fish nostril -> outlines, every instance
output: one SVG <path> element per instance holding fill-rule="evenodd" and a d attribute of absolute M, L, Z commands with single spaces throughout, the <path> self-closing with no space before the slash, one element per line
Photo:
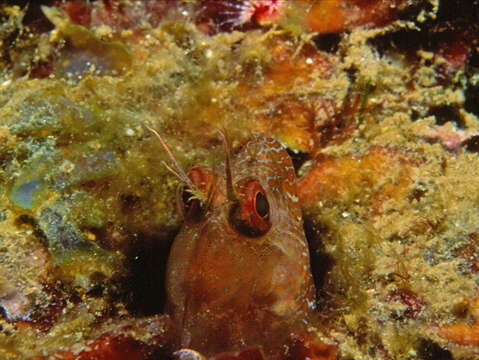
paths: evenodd
<path fill-rule="evenodd" d="M 183 215 L 186 219 L 190 219 L 197 220 L 201 217 L 202 209 L 202 205 L 200 199 L 196 198 L 193 192 L 188 188 L 190 187 L 184 186 L 181 191 L 181 196 Z"/>

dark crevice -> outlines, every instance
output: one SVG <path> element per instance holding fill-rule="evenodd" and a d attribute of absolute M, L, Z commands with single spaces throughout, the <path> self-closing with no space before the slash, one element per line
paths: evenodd
<path fill-rule="evenodd" d="M 178 230 L 173 230 L 163 239 L 152 238 L 140 236 L 139 235 L 127 256 L 126 267 L 127 277 L 121 281 L 121 285 L 124 289 L 123 296 L 127 309 L 133 314 L 137 316 L 147 316 L 157 314 L 162 312 L 165 306 L 166 300 L 166 289 L 165 285 L 166 273 L 166 267 L 171 244 Z"/>
<path fill-rule="evenodd" d="M 306 218 L 304 221 L 304 229 L 309 248 L 310 254 L 311 269 L 316 290 L 319 295 L 325 283 L 327 274 L 331 269 L 333 265 L 333 259 L 329 255 L 325 253 L 323 244 L 319 235 L 326 232 L 319 226 L 314 224 Z"/>
<path fill-rule="evenodd" d="M 478 153 L 479 151 L 479 136 L 474 136 L 470 138 L 464 143 L 465 150 L 473 153 Z"/>
<path fill-rule="evenodd" d="M 340 40 L 341 40 L 341 35 L 336 33 L 329 33 L 331 34 L 326 34 L 320 35 L 316 37 L 313 39 L 314 43 L 319 50 L 331 53 L 336 53 L 338 49 Z"/>
<path fill-rule="evenodd" d="M 469 87 L 465 92 L 465 98 L 466 98 L 464 107 L 466 111 L 467 111 L 476 115 L 477 116 L 479 116 L 479 85 L 475 85 L 477 86 L 469 86 Z"/>
<path fill-rule="evenodd" d="M 419 356 L 423 360 L 453 360 L 453 357 L 449 350 L 445 349 L 441 347 L 436 343 L 430 340 L 423 339 L 420 343 L 418 351 Z"/>
<path fill-rule="evenodd" d="M 300 169 L 304 162 L 308 160 L 309 156 L 309 154 L 304 152 L 296 152 L 288 148 L 286 149 L 292 161 L 295 171 L 296 172 Z"/>
<path fill-rule="evenodd" d="M 426 116 L 434 116 L 436 124 L 440 126 L 448 122 L 455 122 L 457 127 L 463 129 L 466 127 L 465 121 L 457 107 L 449 105 L 441 105 L 439 106 L 431 107 L 428 112 Z"/>
<path fill-rule="evenodd" d="M 459 39 L 465 41 L 465 43 L 471 43 L 477 36 L 479 32 L 479 27 L 477 21 L 479 14 L 479 2 L 475 1 L 449 0 L 440 2 L 438 14 L 435 18 L 428 18 L 423 22 L 419 24 L 420 30 L 401 29 L 395 32 L 389 32 L 381 35 L 371 40 L 371 43 L 378 49 L 381 54 L 388 52 L 391 48 L 396 49 L 411 56 L 415 56 L 417 49 L 424 49 L 432 51 L 443 49 L 444 44 L 456 43 Z M 425 4 L 417 8 L 419 9 L 432 10 L 429 5 Z"/>
<path fill-rule="evenodd" d="M 36 1 L 28 0 L 9 0 L 4 3 L 10 6 L 19 6 L 20 8 L 25 10 L 25 15 L 22 22 L 24 26 L 29 26 L 35 28 L 35 32 L 44 32 L 52 30 L 55 27 L 51 23 L 45 16 L 41 8 L 43 6 L 53 6 L 58 3 L 58 0 L 34 0 Z"/>

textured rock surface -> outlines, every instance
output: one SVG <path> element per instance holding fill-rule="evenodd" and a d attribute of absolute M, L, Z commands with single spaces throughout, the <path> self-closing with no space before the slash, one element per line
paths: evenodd
<path fill-rule="evenodd" d="M 365 25 L 351 18 L 345 31 L 324 35 L 313 35 L 306 25 L 313 8 L 288 0 L 285 15 L 268 22 L 251 20 L 238 27 L 221 25 L 228 13 L 203 1 L 125 1 L 63 2 L 49 22 L 36 2 L 25 9 L 2 5 L 0 14 L 0 357 L 10 359 L 87 354 L 91 344 L 105 353 L 132 348 L 132 359 L 168 355 L 169 322 L 162 314 L 165 300 L 164 275 L 169 248 L 181 222 L 175 206 L 178 181 L 162 164 L 168 157 L 146 126 L 159 130 L 185 171 L 195 165 L 216 166 L 225 157 L 217 128 L 226 129 L 235 152 L 251 138 L 263 134 L 278 139 L 288 148 L 301 181 L 299 198 L 303 200 L 319 309 L 310 331 L 319 339 L 338 348 L 325 354 L 343 359 L 472 358 L 477 355 L 477 320 L 478 248 L 479 126 L 477 101 L 479 85 L 477 2 L 447 1 L 397 2 L 400 12 L 385 10 Z M 376 1 L 349 1 L 360 11 Z"/>

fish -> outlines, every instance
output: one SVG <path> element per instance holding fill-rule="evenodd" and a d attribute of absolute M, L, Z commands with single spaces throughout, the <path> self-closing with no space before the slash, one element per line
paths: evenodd
<path fill-rule="evenodd" d="M 184 184 L 178 196 L 184 222 L 172 245 L 168 259 L 166 283 L 167 297 L 166 312 L 171 318 L 176 330 L 173 349 L 190 349 L 208 358 L 216 357 L 220 354 L 259 349 L 266 359 L 285 357 L 292 333 L 304 331 L 315 308 L 315 288 L 311 271 L 309 251 L 303 227 L 302 214 L 296 190 L 295 170 L 287 152 L 277 140 L 267 137 L 258 137 L 251 140 L 234 156 L 230 155 L 225 135 L 225 163 L 212 168 L 196 165 L 186 175 L 177 163 L 159 135 L 155 131 L 175 163 L 175 172 Z"/>

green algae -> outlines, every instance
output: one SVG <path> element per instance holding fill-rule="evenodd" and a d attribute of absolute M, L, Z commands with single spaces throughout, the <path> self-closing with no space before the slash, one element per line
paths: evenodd
<path fill-rule="evenodd" d="M 61 29 L 62 36 L 67 40 L 66 47 L 62 49 L 56 68 L 56 74 L 61 77 L 65 77 L 69 74 L 79 75 L 92 70 L 104 75 L 108 73 L 119 74 L 130 69 L 132 65 L 132 56 L 128 48 L 122 42 L 103 42 L 87 29 L 81 26 L 69 24 Z"/>
<path fill-rule="evenodd" d="M 96 244 L 81 230 L 79 226 L 101 227 L 103 217 L 100 211 L 90 207 L 87 217 L 83 216 L 82 221 L 76 221 L 71 214 L 71 198 L 61 195 L 60 191 L 79 183 L 101 179 L 110 176 L 115 173 L 114 166 L 111 166 L 111 156 L 107 155 L 102 157 L 101 153 L 88 156 L 84 152 L 75 163 L 70 162 L 72 167 L 76 167 L 77 171 L 68 170 L 69 176 L 64 178 L 65 164 L 55 164 L 52 160 L 38 159 L 23 169 L 22 173 L 14 182 L 9 193 L 9 198 L 13 205 L 19 208 L 35 218 L 38 226 L 47 240 L 49 251 L 57 264 L 68 266 L 72 259 L 77 258 L 81 255 L 101 259 L 101 262 L 111 263 L 108 253 Z"/>
<path fill-rule="evenodd" d="M 103 124 L 102 119 L 98 117 L 94 104 L 89 107 L 83 107 L 79 106 L 66 96 L 63 88 L 57 85 L 44 89 L 35 92 L 24 99 L 16 106 L 16 110 L 20 116 L 16 117 L 15 122 L 10 128 L 11 133 L 18 136 L 42 139 L 52 135 L 56 136 L 64 142 L 74 139 L 78 141 L 85 141 L 96 136 L 96 135 L 102 128 Z"/>
<path fill-rule="evenodd" d="M 44 201 L 48 193 L 48 186 L 43 179 L 35 177 L 24 178 L 17 179 L 12 188 L 10 194 L 10 201 L 12 201 L 14 205 L 19 207 L 25 210 L 32 210 Z"/>
<path fill-rule="evenodd" d="M 38 217 L 38 225 L 48 240 L 48 248 L 56 263 L 62 265 L 63 268 L 71 267 L 73 262 L 78 262 L 86 264 L 83 268 L 75 271 L 77 277 L 89 275 L 99 272 L 110 274 L 112 270 L 105 270 L 113 266 L 114 256 L 89 239 L 87 235 L 78 226 L 73 220 L 68 206 L 68 202 L 62 201 L 57 201 L 53 205 L 43 209 Z M 93 286 L 87 281 L 82 281 L 81 285 L 87 288 Z M 85 262 L 88 262 L 88 267 Z"/>
<path fill-rule="evenodd" d="M 87 143 L 77 146 L 73 146 L 63 149 L 64 159 L 60 165 L 57 173 L 53 175 L 53 182 L 58 186 L 62 188 L 108 178 L 120 174 L 121 170 L 120 163 L 114 152 L 110 150 L 95 150 L 96 141 L 93 144 Z"/>
<path fill-rule="evenodd" d="M 41 145 L 37 148 L 39 152 L 27 159 L 21 169 L 17 174 L 8 192 L 9 200 L 16 206 L 30 213 L 34 212 L 51 197 L 54 196 L 49 178 L 55 163 L 55 159 L 58 159 L 58 153 L 49 146 L 43 146 Z"/>
<path fill-rule="evenodd" d="M 76 75 L 80 75 L 91 70 L 100 74 L 120 74 L 131 68 L 133 59 L 131 52 L 126 45 L 118 41 L 107 42 L 103 41 L 86 28 L 82 26 L 70 23 L 67 15 L 56 8 L 43 6 L 42 9 L 47 18 L 56 26 L 62 38 L 66 41 L 65 46 L 61 49 L 60 54 L 55 70 L 57 76 L 64 77 L 69 74 Z"/>

